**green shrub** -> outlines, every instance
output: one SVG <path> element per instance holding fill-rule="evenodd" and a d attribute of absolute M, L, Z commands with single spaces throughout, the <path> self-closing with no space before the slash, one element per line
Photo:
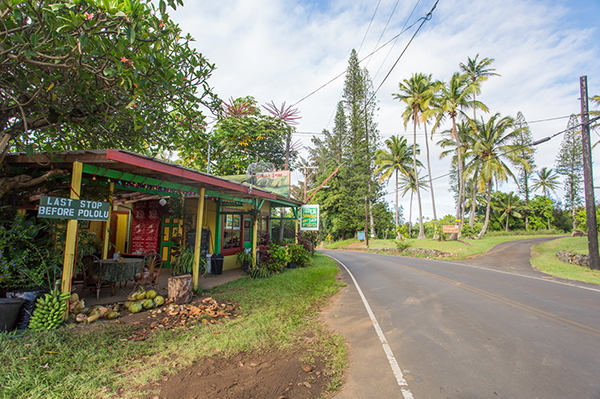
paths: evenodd
<path fill-rule="evenodd" d="M 478 231 L 473 227 L 467 224 L 465 224 L 461 230 L 461 234 L 463 238 L 474 238 L 478 235 Z"/>
<path fill-rule="evenodd" d="M 48 233 L 49 228 L 46 222 L 36 223 L 35 218 L 28 219 L 17 213 L 13 220 L 0 226 L 0 287 L 21 288 L 28 288 L 44 286 L 50 289 L 55 279 L 60 278 L 60 252 L 55 248 L 53 237 Z"/>
<path fill-rule="evenodd" d="M 410 244 L 407 242 L 403 240 L 396 240 L 396 246 L 399 252 L 404 252 L 406 249 L 410 248 Z"/>
<path fill-rule="evenodd" d="M 289 262 L 297 263 L 297 266 L 308 266 L 312 264 L 312 260 L 308 252 L 303 245 L 297 244 L 291 244 L 287 246 L 288 253 L 290 258 Z"/>
<path fill-rule="evenodd" d="M 272 244 L 270 250 L 272 257 L 271 262 L 267 263 L 266 266 L 272 273 L 277 273 L 283 269 L 287 264 L 290 260 L 290 257 L 285 246 L 276 245 Z"/>

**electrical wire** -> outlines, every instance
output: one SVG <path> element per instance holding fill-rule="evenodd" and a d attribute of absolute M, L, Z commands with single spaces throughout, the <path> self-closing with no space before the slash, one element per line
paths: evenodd
<path fill-rule="evenodd" d="M 369 103 L 372 101 L 376 94 L 391 74 L 394 69 L 407 50 L 410 45 L 424 24 L 426 22 L 432 19 L 433 12 L 436 8 L 440 0 L 436 0 L 435 4 L 433 6 L 430 11 L 425 15 L 427 16 L 421 18 L 414 23 L 416 24 L 419 20 L 423 20 L 397 59 L 388 72 L 367 103 Z"/>
<path fill-rule="evenodd" d="M 418 29 L 420 29 L 424 22 L 431 19 L 431 14 L 437 5 L 440 0 L 437 0 L 434 6 L 430 12 L 424 17 L 419 18 L 415 22 L 385 43 L 377 49 L 363 58 L 359 60 L 359 64 L 379 51 L 385 47 L 390 43 L 396 39 L 405 32 L 409 30 L 414 26 L 420 21 L 423 20 L 423 22 Z M 330 84 L 341 77 L 345 75 L 346 70 L 341 73 L 310 93 L 293 104 L 289 107 L 294 107 L 303 101 L 310 97 Z M 392 68 L 393 69 L 399 60 L 400 58 L 398 59 Z M 415 35 L 414 34 L 409 43 L 413 40 Z M 407 50 L 408 44 L 402 54 Z M 391 73 L 391 69 L 388 75 Z M 387 75 L 384 80 L 387 79 Z"/>
<path fill-rule="evenodd" d="M 563 130 L 553 134 L 553 135 L 542 138 L 535 141 L 529 145 L 523 145 L 519 147 L 509 151 L 499 154 L 495 155 L 494 158 L 497 159 L 501 156 L 504 156 L 513 152 L 521 150 L 525 148 L 536 146 L 549 141 L 553 138 L 562 134 L 572 131 L 576 128 L 583 126 L 580 123 L 579 125 Z M 432 178 L 430 180 L 437 180 L 451 175 L 450 171 L 449 173 Z M 600 117 L 598 117 L 588 121 L 588 125 L 597 120 L 600 119 Z M 481 160 L 480 159 L 479 164 L 481 164 L 485 161 Z"/>
<path fill-rule="evenodd" d="M 531 121 L 526 121 L 527 125 L 537 123 L 546 122 L 570 118 L 572 116 L 568 115 L 567 116 L 563 116 L 543 119 Z M 379 132 L 383 136 L 393 135 L 412 136 L 413 132 L 406 131 L 404 132 Z M 291 134 L 304 135 L 308 135 L 321 136 L 326 134 L 322 132 L 314 132 L 296 131 Z M 417 130 L 417 134 L 422 134 L 426 132 L 423 130 Z"/>
<path fill-rule="evenodd" d="M 377 42 L 374 47 L 376 49 L 380 42 L 392 18 L 395 11 L 400 0 L 397 0 L 383 29 L 382 32 L 379 37 Z M 370 59 L 366 62 L 365 69 L 368 65 L 370 61 Z"/>
<path fill-rule="evenodd" d="M 375 74 L 374 73 L 373 79 L 375 79 L 379 74 L 379 73 L 383 67 L 383 66 L 387 60 L 398 40 L 398 38 L 396 38 L 390 49 L 386 55 L 379 68 Z M 407 18 L 402 28 L 403 29 L 404 29 L 406 25 L 416 10 L 419 5 L 421 1 L 422 0 L 418 0 L 411 12 Z"/>
<path fill-rule="evenodd" d="M 358 53 L 360 53 L 360 52 L 365 41 L 369 31 L 372 23 L 375 17 L 379 7 L 381 0 L 378 1 L 378 2 L 375 10 L 370 21 L 364 36 L 363 37 L 362 41 L 359 47 Z"/>

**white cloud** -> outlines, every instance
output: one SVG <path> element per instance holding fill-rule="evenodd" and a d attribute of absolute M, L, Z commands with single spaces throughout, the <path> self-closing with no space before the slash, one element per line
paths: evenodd
<path fill-rule="evenodd" d="M 559 2 L 508 0 L 497 2 L 482 0 L 440 1 L 431 20 L 425 24 L 377 95 L 380 107 L 377 121 L 384 140 L 393 133 L 407 134 L 412 141 L 412 129 L 405 133 L 400 116 L 403 108 L 390 96 L 398 89 L 398 82 L 416 72 L 432 73 L 435 79 L 448 79 L 458 68 L 458 64 L 479 53 L 481 57 L 495 58 L 494 66 L 502 77 L 493 77 L 485 83 L 480 98 L 493 112 L 514 116 L 521 110 L 529 121 L 563 116 L 579 112 L 579 75 L 589 75 L 590 94 L 600 94 L 600 67 L 598 61 L 598 46 L 600 35 L 591 18 L 573 20 L 579 13 L 577 2 Z M 271 102 L 292 104 L 344 71 L 350 51 L 360 46 L 376 4 L 370 1 L 332 1 L 227 0 L 219 2 L 187 2 L 185 6 L 170 16 L 197 39 L 196 48 L 218 66 L 210 81 L 217 94 L 226 99 L 252 95 L 261 103 Z M 302 117 L 297 131 L 319 133 L 324 128 L 331 128 L 333 114 L 343 86 L 343 76 L 299 104 Z M 367 66 L 377 88 L 408 42 L 414 29 L 402 35 L 393 48 L 389 45 L 373 56 Z M 361 57 L 373 50 L 396 2 L 383 0 L 360 53 Z M 391 20 L 380 45 L 399 33 L 414 5 L 402 2 Z M 439 215 L 453 213 L 452 199 L 445 177 L 434 182 Z M 561 137 L 541 145 L 536 159 L 538 166 L 553 167 Z M 530 124 L 536 140 L 566 128 L 566 120 Z M 448 172 L 448 160 L 438 160 L 440 149 L 432 146 L 432 176 L 440 176 Z M 420 5 L 411 18 L 409 24 L 427 13 L 435 1 L 429 0 Z M 426 216 L 431 216 L 429 193 L 423 193 L 423 208 Z M 585 4 L 587 16 L 594 10 L 600 13 L 600 4 Z M 310 135 L 298 134 L 304 145 L 310 145 Z M 409 196 L 402 201 L 407 216 Z M 394 195 L 390 194 L 385 200 L 393 201 Z M 424 153 L 424 143 L 421 136 L 420 144 Z"/>

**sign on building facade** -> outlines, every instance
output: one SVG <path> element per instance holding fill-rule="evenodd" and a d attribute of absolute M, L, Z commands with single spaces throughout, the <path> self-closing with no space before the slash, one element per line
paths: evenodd
<path fill-rule="evenodd" d="M 107 221 L 110 213 L 110 203 L 106 202 L 93 201 L 56 197 L 41 196 L 40 203 L 38 210 L 38 218 L 71 219 L 97 221 Z"/>

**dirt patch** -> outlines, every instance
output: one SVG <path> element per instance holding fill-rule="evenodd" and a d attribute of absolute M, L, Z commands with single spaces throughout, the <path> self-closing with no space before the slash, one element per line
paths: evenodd
<path fill-rule="evenodd" d="M 292 399 L 317 398 L 326 393 L 330 379 L 325 373 L 325 363 L 323 359 L 311 356 L 309 350 L 290 352 L 281 350 L 263 354 L 239 354 L 230 358 L 208 358 L 160 381 L 141 388 L 145 391 L 153 391 L 147 399 L 158 399 L 167 398 L 171 399 L 236 398 L 257 398 Z"/>
<path fill-rule="evenodd" d="M 291 350 L 276 350 L 265 353 L 241 353 L 229 358 L 215 356 L 202 359 L 191 366 L 135 390 L 150 399 L 158 399 L 245 398 L 303 399 L 324 397 L 332 378 L 327 372 L 325 358 L 314 353 L 310 346 L 315 337 L 303 335 L 298 337 L 300 344 Z M 82 323 L 77 326 L 83 330 L 90 329 L 101 323 L 113 323 L 131 325 L 137 327 L 126 340 L 131 341 L 140 341 L 150 338 L 154 332 L 165 329 L 187 329 L 202 325 L 219 324 L 222 319 L 242 317 L 238 313 L 241 308 L 230 302 L 217 301 L 211 297 L 194 296 L 190 304 L 182 305 L 168 304 L 159 308 L 134 314 L 125 310 L 121 310 L 121 317 L 115 320 L 101 320 L 93 324 Z M 125 392 L 120 389 L 115 397 L 120 397 Z"/>

